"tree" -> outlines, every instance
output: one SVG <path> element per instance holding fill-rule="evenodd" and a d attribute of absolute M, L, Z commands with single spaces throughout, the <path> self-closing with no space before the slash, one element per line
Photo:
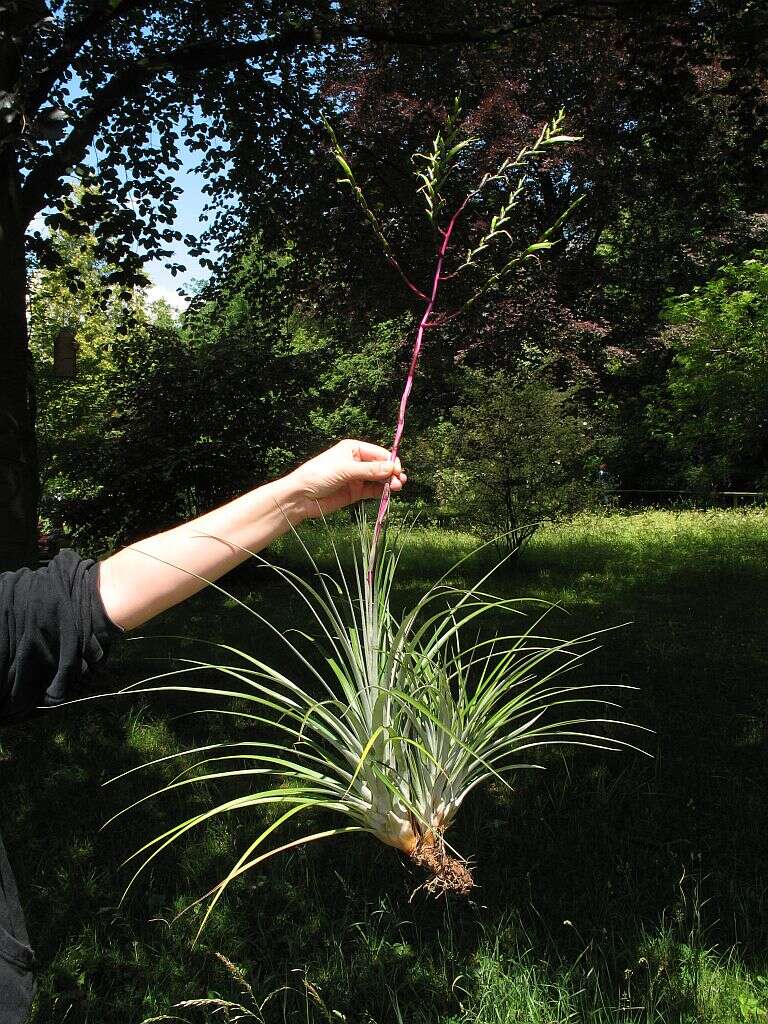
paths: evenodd
<path fill-rule="evenodd" d="M 371 313 L 359 312 L 354 318 L 328 314 L 297 292 L 294 248 L 291 244 L 269 252 L 258 236 L 244 243 L 236 257 L 223 263 L 195 297 L 184 319 L 184 334 L 201 347 L 225 346 L 234 333 L 257 347 L 266 334 L 273 339 L 273 351 L 289 357 L 283 389 L 290 396 L 292 420 L 297 421 L 294 443 L 297 458 L 315 453 L 320 446 L 351 436 L 379 438 L 388 430 L 397 405 L 397 359 L 407 340 L 408 325 L 402 320 L 383 321 Z M 322 279 L 325 271 L 321 263 L 315 265 L 315 274 Z M 303 420 L 303 431 L 298 430 L 298 420 Z"/>
<path fill-rule="evenodd" d="M 286 223 L 284 209 L 299 206 L 304 194 L 295 169 L 300 164 L 316 176 L 321 154 L 312 130 L 325 97 L 318 85 L 347 62 L 398 46 L 409 53 L 430 52 L 430 60 L 398 62 L 418 75 L 411 83 L 427 94 L 455 80 L 452 68 L 470 80 L 473 66 L 503 70 L 510 56 L 504 44 L 540 52 L 550 44 L 542 26 L 556 26 L 560 37 L 576 19 L 615 21 L 640 38 L 648 27 L 655 43 L 680 22 L 722 26 L 736 93 L 759 57 L 757 11 L 742 17 L 736 0 L 712 0 L 694 5 L 677 0 L 552 0 L 528 4 L 515 0 L 478 0 L 469 11 L 462 0 L 425 8 L 418 0 L 398 0 L 374 11 L 364 0 L 310 0 L 300 5 L 281 5 L 269 0 L 76 0 L 11 0 L 0 7 L 0 308 L 4 309 L 0 344 L 0 568 L 33 557 L 37 487 L 33 376 L 28 351 L 25 300 L 28 254 L 42 266 L 56 257 L 34 224 L 43 210 L 49 226 L 96 233 L 100 258 L 116 266 L 113 283 L 132 287 L 147 256 L 170 256 L 169 243 L 180 239 L 173 226 L 182 143 L 201 153 L 210 196 L 217 201 L 211 230 L 222 245 L 239 236 L 242 209 L 221 198 L 257 199 L 273 233 Z M 757 152 L 761 121 L 760 92 L 763 80 L 756 74 L 752 93 L 739 109 Z M 99 183 L 74 210 L 64 205 L 72 175 Z"/>
<path fill-rule="evenodd" d="M 498 545 L 511 554 L 519 552 L 543 522 L 556 520 L 586 507 L 595 493 L 590 481 L 590 455 L 594 461 L 595 442 L 589 437 L 588 424 L 569 411 L 569 396 L 548 385 L 540 370 L 520 370 L 515 377 L 501 372 L 490 374 L 471 370 L 465 372 L 460 401 L 447 419 L 427 435 L 428 467 L 436 483 L 436 495 L 441 506 L 487 539 L 497 538 Z"/>
<path fill-rule="evenodd" d="M 54 522 L 50 514 L 55 508 L 55 518 L 72 518 L 67 513 L 72 501 L 98 490 L 98 454 L 111 427 L 112 399 L 110 393 L 115 369 L 114 352 L 121 339 L 121 330 L 129 319 L 136 326 L 148 318 L 143 294 L 138 290 L 126 300 L 106 281 L 115 270 L 95 257 L 97 242 L 93 235 L 69 235 L 59 229 L 48 239 L 57 265 L 50 269 L 40 268 L 31 275 L 29 303 L 30 352 L 36 364 L 37 435 L 41 489 L 41 512 L 57 530 L 64 523 Z M 77 347 L 76 376 L 61 380 L 54 365 L 54 345 L 61 329 L 72 330 Z"/>
<path fill-rule="evenodd" d="M 423 3 L 397 2 L 372 15 L 368 4 L 349 0 L 337 5 L 320 0 L 286 8 L 267 0 L 72 0 L 9 0 L 0 11 L 0 303 L 4 312 L 0 364 L 0 565 L 28 559 L 34 550 L 35 501 L 37 493 L 33 386 L 27 339 L 25 296 L 27 273 L 26 236 L 37 214 L 47 209 L 49 224 L 74 230 L 93 226 L 103 255 L 120 268 L 114 281 L 131 286 L 143 256 L 168 254 L 167 243 L 179 240 L 173 227 L 181 137 L 202 154 L 211 194 L 215 194 L 256 134 L 260 168 L 276 181 L 284 204 L 292 195 L 287 167 L 308 160 L 315 149 L 310 125 L 318 102 L 317 77 L 335 47 L 347 54 L 362 43 L 383 47 L 398 44 L 425 48 L 499 46 L 503 40 L 560 18 L 601 15 L 632 16 L 637 9 L 658 10 L 658 2 L 619 0 L 556 0 L 528 6 L 515 2 L 475 4 L 470 14 L 458 1 L 440 6 L 426 25 Z M 99 185 L 74 216 L 61 207 L 71 174 L 97 178 Z M 213 221 L 220 238 L 237 229 L 237 217 L 222 203 Z M 30 242 L 36 259 L 45 262 L 52 254 L 34 228 Z M 241 132 L 244 116 L 251 131 Z"/>
<path fill-rule="evenodd" d="M 129 287 L 136 279 L 143 255 L 171 255 L 165 245 L 179 236 L 173 226 L 180 136 L 205 155 L 205 172 L 213 179 L 225 172 L 229 152 L 212 141 L 228 138 L 224 118 L 246 78 L 259 101 L 252 114 L 259 123 L 264 152 L 270 151 L 286 122 L 305 123 L 317 68 L 332 45 L 358 40 L 428 46 L 495 40 L 530 23 L 584 6 L 576 0 L 522 13 L 517 4 L 504 5 L 493 15 L 479 19 L 458 17 L 453 26 L 438 15 L 432 25 L 396 4 L 385 15 L 367 17 L 367 4 L 316 2 L 286 9 L 267 0 L 181 0 L 60 0 L 49 5 L 43 0 L 10 0 L 0 8 L 0 306 L 3 310 L 0 368 L 0 568 L 34 558 L 37 489 L 33 374 L 28 348 L 25 301 L 27 277 L 27 235 L 38 213 L 49 209 L 48 225 L 77 230 L 93 226 L 105 255 L 120 268 L 114 280 Z M 90 193 L 74 217 L 61 206 L 71 173 L 98 178 L 100 189 Z M 38 261 L 53 258 L 43 237 L 33 229 L 29 241 Z"/>
<path fill-rule="evenodd" d="M 38 435 L 42 467 L 44 508 L 55 527 L 63 527 L 79 546 L 94 554 L 203 512 L 285 468 L 307 449 L 308 377 L 303 362 L 293 350 L 281 270 L 287 258 L 282 254 L 265 254 L 257 247 L 241 264 L 227 289 L 218 288 L 215 301 L 198 296 L 184 330 L 163 303 L 147 304 L 145 292 L 137 289 L 127 303 L 109 281 L 114 269 L 94 258 L 95 238 L 57 232 L 52 240 L 61 265 L 33 274 L 30 301 L 31 348 L 38 366 Z M 53 338 L 62 324 L 76 327 L 79 346 L 77 376 L 63 380 L 56 376 L 52 360 Z M 76 294 L 66 284 L 74 277 L 77 282 Z"/>
<path fill-rule="evenodd" d="M 664 316 L 670 325 L 662 335 L 673 356 L 664 386 L 646 393 L 648 430 L 652 437 L 659 440 L 672 481 L 694 488 L 766 489 L 768 483 L 768 255 L 764 250 L 744 261 L 726 263 L 710 281 L 688 293 L 668 301 Z"/>
<path fill-rule="evenodd" d="M 588 395 L 595 404 L 616 403 L 622 432 L 630 433 L 642 412 L 637 406 L 643 386 L 663 380 L 669 356 L 657 338 L 659 313 L 670 288 L 679 293 L 706 279 L 729 252 L 762 244 L 768 188 L 763 141 L 768 130 L 764 5 L 727 2 L 676 3 L 604 9 L 580 20 L 559 18 L 483 49 L 468 47 L 460 54 L 370 45 L 332 54 L 322 69 L 322 86 L 334 108 L 337 130 L 367 192 L 423 287 L 426 246 L 420 213 L 414 206 L 406 156 L 434 133 L 456 91 L 460 91 L 479 145 L 464 159 L 463 173 L 471 177 L 501 153 L 514 152 L 531 128 L 562 104 L 568 110 L 570 127 L 584 136 L 582 145 L 568 148 L 567 162 L 549 161 L 528 182 L 530 213 L 540 226 L 567 206 L 575 190 L 589 197 L 571 223 L 563 245 L 533 273 L 521 274 L 513 289 L 454 331 L 442 330 L 425 349 L 425 374 L 431 382 L 449 375 L 454 355 L 484 369 L 512 371 L 531 343 L 548 353 L 558 385 Z M 400 293 L 395 272 L 380 269 L 376 241 L 350 203 L 332 197 L 327 158 L 321 150 L 281 167 L 265 159 L 242 114 L 233 180 L 242 182 L 240 213 L 267 232 L 278 229 L 296 241 L 298 266 L 310 269 L 301 287 L 319 301 L 351 314 L 361 306 L 394 314 Z M 312 287 L 319 253 L 335 269 Z M 642 470 L 636 459 L 620 454 L 622 473 Z M 355 260 L 349 260 L 349 237 L 355 236 Z"/>

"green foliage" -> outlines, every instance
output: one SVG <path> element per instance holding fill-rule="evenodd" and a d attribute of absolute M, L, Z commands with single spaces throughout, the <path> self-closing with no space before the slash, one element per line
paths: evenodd
<path fill-rule="evenodd" d="M 99 454 L 104 491 L 103 501 L 81 509 L 80 524 L 121 542 L 193 517 L 280 472 L 293 460 L 293 402 L 287 383 L 292 378 L 285 365 L 291 359 L 280 351 L 269 333 L 244 336 L 233 329 L 209 346 L 196 346 L 177 329 L 150 326 L 130 338 L 116 353 L 116 366 L 111 388 L 112 415 L 109 433 Z"/>
<path fill-rule="evenodd" d="M 379 441 L 388 434 L 395 407 L 393 388 L 397 379 L 398 359 L 409 324 L 407 317 L 380 322 L 349 325 L 335 319 L 324 323 L 297 316 L 292 319 L 290 345 L 302 368 L 306 383 L 302 404 L 313 445 L 332 443 L 348 435 Z"/>
<path fill-rule="evenodd" d="M 745 261 L 725 264 L 709 282 L 667 302 L 665 339 L 674 357 L 663 388 L 646 392 L 651 402 L 647 417 L 654 437 L 661 437 L 683 483 L 698 488 L 768 489 L 768 296 L 768 252 L 761 250 Z"/>
<path fill-rule="evenodd" d="M 65 530 L 82 549 L 97 552 L 193 516 L 287 468 L 309 444 L 303 421 L 305 379 L 287 333 L 281 274 L 286 259 L 280 253 L 266 258 L 260 249 L 249 255 L 243 274 L 249 283 L 213 300 L 199 300 L 185 330 L 160 303 L 148 308 L 142 291 L 126 304 L 109 284 L 110 269 L 97 260 L 93 238 L 59 233 L 54 240 L 59 256 L 56 268 L 35 274 L 31 298 L 32 348 L 38 364 L 39 432 L 44 470 L 43 508 L 51 525 Z M 61 380 L 52 373 L 52 338 L 61 325 L 75 326 L 80 344 L 77 376 Z M 68 283 L 75 273 L 81 284 L 73 295 Z"/>
<path fill-rule="evenodd" d="M 56 267 L 34 274 L 30 301 L 32 346 L 38 372 L 38 432 L 43 470 L 43 509 L 45 524 L 63 530 L 84 550 L 98 551 L 188 518 L 293 466 L 298 460 L 347 435 L 381 440 L 394 414 L 393 385 L 406 326 L 403 319 L 377 323 L 357 318 L 324 318 L 299 304 L 292 287 L 291 247 L 268 252 L 257 239 L 197 295 L 182 323 L 159 302 L 150 307 L 140 290 L 127 303 L 109 281 L 111 268 L 98 259 L 92 235 L 72 236 L 59 231 L 52 240 L 57 253 Z M 63 325 L 75 328 L 79 347 L 77 376 L 62 380 L 53 374 L 53 337 Z"/>
<path fill-rule="evenodd" d="M 443 511 L 457 515 L 484 538 L 498 537 L 508 552 L 520 550 L 542 522 L 560 519 L 586 507 L 594 495 L 588 468 L 594 449 L 586 424 L 569 409 L 569 396 L 548 384 L 540 371 L 513 375 L 469 370 L 464 372 L 460 400 L 447 419 L 427 436 L 425 455 L 436 482 L 436 494 Z"/>
<path fill-rule="evenodd" d="M 450 248 L 456 244 L 454 233 L 473 201 L 481 197 L 491 183 L 507 183 L 510 172 L 540 158 L 547 147 L 578 141 L 576 137 L 559 134 L 565 117 L 563 110 L 542 128 L 532 147 L 524 147 L 516 159 L 505 158 L 496 172 L 483 174 L 475 188 L 459 190 L 459 197 L 450 204 L 442 192 L 451 174 L 459 165 L 462 152 L 478 140 L 470 136 L 462 141 L 459 126 L 461 107 L 457 97 L 448 116 L 446 127 L 437 132 L 430 152 L 415 154 L 424 167 L 416 176 L 422 183 L 418 190 L 426 200 L 428 217 L 434 229 L 431 284 L 421 289 L 395 264 L 407 286 L 424 304 L 414 333 L 409 366 L 399 406 L 395 430 L 390 449 L 393 460 L 398 456 L 405 426 L 405 422 L 426 331 L 441 327 L 460 316 L 515 269 L 552 248 L 557 242 L 551 240 L 582 200 L 581 195 L 543 230 L 539 227 L 537 241 L 527 239 L 518 247 L 509 231 L 511 215 L 523 191 L 525 174 L 512 189 L 506 201 L 490 200 L 489 205 L 497 207 L 489 229 L 463 259 L 456 260 Z M 440 287 L 470 269 L 479 269 L 478 257 L 495 241 L 501 238 L 513 243 L 513 256 L 506 253 L 501 268 L 485 267 L 483 276 L 472 284 L 468 299 L 454 303 L 454 309 L 443 309 L 444 297 Z M 513 552 L 524 539 L 519 524 L 509 529 L 514 505 L 519 501 L 514 480 L 503 483 L 506 544 Z M 343 182 L 349 185 L 367 215 L 370 208 L 330 125 L 326 124 L 330 133 L 334 155 L 344 172 Z M 375 573 L 378 540 L 389 510 L 391 490 L 386 486 L 383 493 L 372 537 L 369 574 Z M 390 246 L 374 218 L 368 216 L 387 257 L 393 263 Z M 482 514 L 487 517 L 488 504 L 485 500 Z"/>
<path fill-rule="evenodd" d="M 267 334 L 277 343 L 282 341 L 284 351 L 287 321 L 295 299 L 289 286 L 293 258 L 291 245 L 287 245 L 268 250 L 257 235 L 242 246 L 237 257 L 224 263 L 195 296 L 184 322 L 185 334 L 197 347 L 213 347 L 224 344 L 233 333 L 243 338 L 249 335 Z"/>
<path fill-rule="evenodd" d="M 370 252 L 348 259 L 358 211 L 327 208 L 332 162 L 321 159 L 320 109 L 330 103 L 339 128 L 356 139 L 355 164 L 381 231 L 418 260 L 421 214 L 407 200 L 413 181 L 394 167 L 452 108 L 446 100 L 460 92 L 474 112 L 468 127 L 477 144 L 463 148 L 448 183 L 494 171 L 500 154 L 517 153 L 531 125 L 563 102 L 578 112 L 586 143 L 568 149 L 567 163 L 548 151 L 526 177 L 531 225 L 551 223 L 569 206 L 576 188 L 589 192 L 561 258 L 545 254 L 546 273 L 528 281 L 531 311 L 554 311 L 548 346 L 568 355 L 578 351 L 584 321 L 599 325 L 587 360 L 591 374 L 601 375 L 606 345 L 633 357 L 653 347 L 664 290 L 686 291 L 736 246 L 759 245 L 765 198 L 764 18 L 760 4 L 737 5 L 720 0 L 650 12 L 647 4 L 609 5 L 598 23 L 584 4 L 549 5 L 540 17 L 528 18 L 516 3 L 479 3 L 466 24 L 466 10 L 455 0 L 428 10 L 413 0 L 389 4 L 384 12 L 308 3 L 299 11 L 271 3 L 236 4 L 189 0 L 157 9 L 113 2 L 82 22 L 79 2 L 50 4 L 50 21 L 38 5 L 12 5 L 6 13 L 18 42 L 20 84 L 7 87 L 9 141 L 20 161 L 26 214 L 45 208 L 51 224 L 96 234 L 100 251 L 127 287 L 136 282 L 142 254 L 164 259 L 177 271 L 181 240 L 194 257 L 204 255 L 199 240 L 181 236 L 174 221 L 189 152 L 199 155 L 210 209 L 200 217 L 220 252 L 232 253 L 256 228 L 301 248 L 308 279 L 321 256 L 334 266 L 330 288 L 322 284 L 324 317 L 348 303 L 351 283 L 359 307 L 386 309 L 394 274 L 371 272 Z M 490 325 L 479 316 L 467 322 L 463 342 L 490 352 L 522 319 L 511 307 Z M 638 463 L 637 476 L 654 472 L 680 481 L 680 466 L 659 465 L 657 445 L 642 426 L 635 453 L 625 444 L 620 460 Z M 510 227 L 499 214 L 515 196 L 514 182 L 496 184 L 501 207 L 476 212 L 481 233 L 498 236 Z M 456 46 L 396 46 L 396 37 L 419 26 L 431 44 L 446 26 L 457 30 Z M 343 45 L 334 45 L 342 21 L 359 15 L 375 33 L 392 33 L 390 44 L 368 44 L 356 25 Z M 602 377 L 624 407 L 636 400 L 646 377 L 614 378 Z M 66 202 L 72 173 L 99 184 L 76 209 Z M 55 254 L 33 226 L 30 240 L 39 266 L 50 264 Z M 241 66 L 226 42 L 240 46 L 250 40 L 260 49 L 260 59 Z M 298 25 L 315 26 L 317 44 L 289 40 Z M 659 384 L 666 367 L 656 352 L 648 364 L 650 383 Z M 488 28 L 494 42 L 478 46 L 472 31 Z M 441 132 L 442 163 L 454 147 Z M 3 185 L 9 198 L 16 190 L 11 173 Z M 181 63 L 166 64 L 158 57 L 173 52 Z M 492 31 L 505 22 L 517 26 L 512 33 Z M 71 30 L 78 44 L 58 47 Z M 498 266 L 504 253 L 483 250 Z M 289 30 L 284 46 L 274 35 Z"/>
<path fill-rule="evenodd" d="M 295 260 L 291 246 L 269 251 L 258 237 L 253 237 L 238 260 L 225 267 L 196 298 L 184 323 L 184 334 L 200 349 L 230 345 L 234 338 L 261 349 L 263 361 L 274 378 L 274 387 L 280 389 L 290 407 L 285 409 L 292 422 L 291 448 L 296 458 L 315 453 L 322 446 L 350 435 L 381 441 L 394 412 L 393 384 L 396 379 L 398 357 L 407 329 L 406 317 L 380 322 L 359 314 L 353 316 L 325 315 L 323 310 L 303 302 L 294 284 Z M 322 277 L 325 269 L 320 265 L 317 273 Z"/>
<path fill-rule="evenodd" d="M 41 516 L 47 528 L 71 529 L 78 523 L 80 503 L 97 501 L 104 488 L 101 465 L 104 441 L 110 432 L 114 405 L 111 393 L 115 374 L 114 353 L 123 343 L 127 322 L 140 332 L 146 328 L 152 316 L 142 292 L 137 290 L 126 300 L 108 280 L 113 269 L 98 258 L 96 240 L 91 234 L 73 235 L 58 231 L 52 233 L 48 243 L 55 257 L 52 268 L 38 270 L 32 277 L 29 302 L 30 350 L 36 366 L 37 432 L 42 487 Z M 77 348 L 77 372 L 75 378 L 61 379 L 55 375 L 53 362 L 54 338 L 63 327 L 74 331 Z"/>
<path fill-rule="evenodd" d="M 55 255 L 54 267 L 33 272 L 31 281 L 29 311 L 30 347 L 39 367 L 48 368 L 52 363 L 54 337 L 62 327 L 71 327 L 76 332 L 79 359 L 89 366 L 106 365 L 112 349 L 131 315 L 140 320 L 148 318 L 144 293 L 137 289 L 127 301 L 109 281 L 114 268 L 102 261 L 97 254 L 97 240 L 92 234 L 74 235 L 58 230 L 50 233 L 48 244 Z"/>

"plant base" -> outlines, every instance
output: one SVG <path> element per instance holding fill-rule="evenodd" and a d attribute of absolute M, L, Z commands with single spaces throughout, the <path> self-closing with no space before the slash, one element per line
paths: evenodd
<path fill-rule="evenodd" d="M 419 867 L 424 868 L 431 873 L 431 877 L 420 887 L 437 896 L 448 893 L 466 896 L 475 887 L 472 875 L 466 862 L 451 856 L 446 851 L 442 834 L 430 831 L 420 838 L 410 856 L 411 861 Z"/>

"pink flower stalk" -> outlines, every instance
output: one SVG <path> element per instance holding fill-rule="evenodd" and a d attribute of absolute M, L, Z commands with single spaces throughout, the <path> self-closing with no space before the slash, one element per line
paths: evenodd
<path fill-rule="evenodd" d="M 456 98 L 444 132 L 439 132 L 429 154 L 415 154 L 427 167 L 416 175 L 422 183 L 418 191 L 424 194 L 428 216 L 442 236 L 429 295 L 417 287 L 403 270 L 374 212 L 368 204 L 330 124 L 326 122 L 336 160 L 342 171 L 341 182 L 349 186 L 381 245 L 387 259 L 413 294 L 426 304 L 418 327 L 408 373 L 400 404 L 397 424 L 390 452 L 393 463 L 397 459 L 410 396 L 426 329 L 448 322 L 470 307 L 492 287 L 528 258 L 536 258 L 539 252 L 551 248 L 555 243 L 550 239 L 581 201 L 581 196 L 533 243 L 511 258 L 498 270 L 492 271 L 459 308 L 436 318 L 434 314 L 441 283 L 456 277 L 463 271 L 477 266 L 478 258 L 502 238 L 511 239 L 507 226 L 523 192 L 525 177 L 530 166 L 552 145 L 577 141 L 578 137 L 559 134 L 565 115 L 562 109 L 550 124 L 545 125 L 533 146 L 523 147 L 516 159 L 506 158 L 495 173 L 485 173 L 478 186 L 467 194 L 444 229 L 437 226 L 444 201 L 441 190 L 462 151 L 477 140 L 470 138 L 459 141 L 460 102 Z M 512 172 L 520 173 L 519 181 L 511 184 L 509 193 L 490 222 L 490 226 L 476 246 L 468 250 L 462 262 L 452 273 L 444 274 L 443 268 L 456 223 L 470 200 L 478 195 L 491 183 L 508 183 Z M 381 499 L 373 533 L 367 578 L 370 586 L 373 579 L 378 544 L 390 505 L 391 487 L 386 483 Z"/>
<path fill-rule="evenodd" d="M 393 463 L 397 458 L 405 424 L 406 413 L 421 350 L 425 330 L 432 325 L 430 320 L 436 304 L 441 281 L 445 279 L 442 272 L 451 237 L 457 221 L 468 201 L 468 197 L 461 204 L 454 214 L 445 230 L 439 229 L 443 237 L 439 250 L 430 295 L 426 298 L 426 306 L 418 327 L 405 386 L 401 397 L 396 428 L 390 452 Z M 391 488 L 388 482 L 384 487 L 374 528 L 368 571 L 368 582 L 372 584 L 378 542 L 390 506 Z"/>

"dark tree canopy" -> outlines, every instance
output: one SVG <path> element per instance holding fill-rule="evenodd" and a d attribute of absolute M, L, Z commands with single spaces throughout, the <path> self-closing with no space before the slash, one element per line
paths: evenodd
<path fill-rule="evenodd" d="M 322 251 L 327 272 L 320 278 L 326 301 L 378 301 L 383 314 L 393 289 L 386 271 L 371 272 L 374 249 L 361 247 L 356 214 L 334 196 L 333 174 L 319 127 L 321 109 L 334 114 L 373 188 L 396 214 L 390 228 L 418 265 L 419 231 L 404 197 L 413 190 L 404 158 L 429 135 L 456 91 L 461 91 L 474 129 L 487 143 L 477 160 L 491 160 L 563 104 L 587 137 L 570 164 L 545 168 L 533 190 L 540 217 L 560 208 L 576 187 L 590 197 L 568 243 L 569 257 L 547 267 L 535 313 L 563 352 L 564 364 L 581 365 L 607 323 L 611 342 L 628 349 L 642 343 L 663 288 L 683 283 L 724 246 L 750 235 L 750 216 L 765 204 L 766 16 L 761 4 L 721 0 L 546 0 L 539 2 L 359 2 L 291 4 L 221 0 L 74 0 L 46 5 L 42 0 L 9 0 L 0 7 L 0 302 L 4 310 L 0 362 L 0 563 L 22 562 L 33 554 L 37 484 L 34 432 L 34 389 L 28 354 L 25 303 L 28 253 L 42 266 L 54 259 L 42 236 L 28 228 L 42 210 L 52 226 L 96 232 L 102 256 L 116 264 L 111 283 L 130 288 L 147 258 L 172 258 L 181 144 L 199 152 L 211 202 L 210 239 L 225 253 L 254 231 L 296 243 L 312 260 Z M 530 328 L 520 302 L 473 326 L 466 347 L 504 357 Z M 73 179 L 96 185 L 76 207 L 66 204 Z"/>

